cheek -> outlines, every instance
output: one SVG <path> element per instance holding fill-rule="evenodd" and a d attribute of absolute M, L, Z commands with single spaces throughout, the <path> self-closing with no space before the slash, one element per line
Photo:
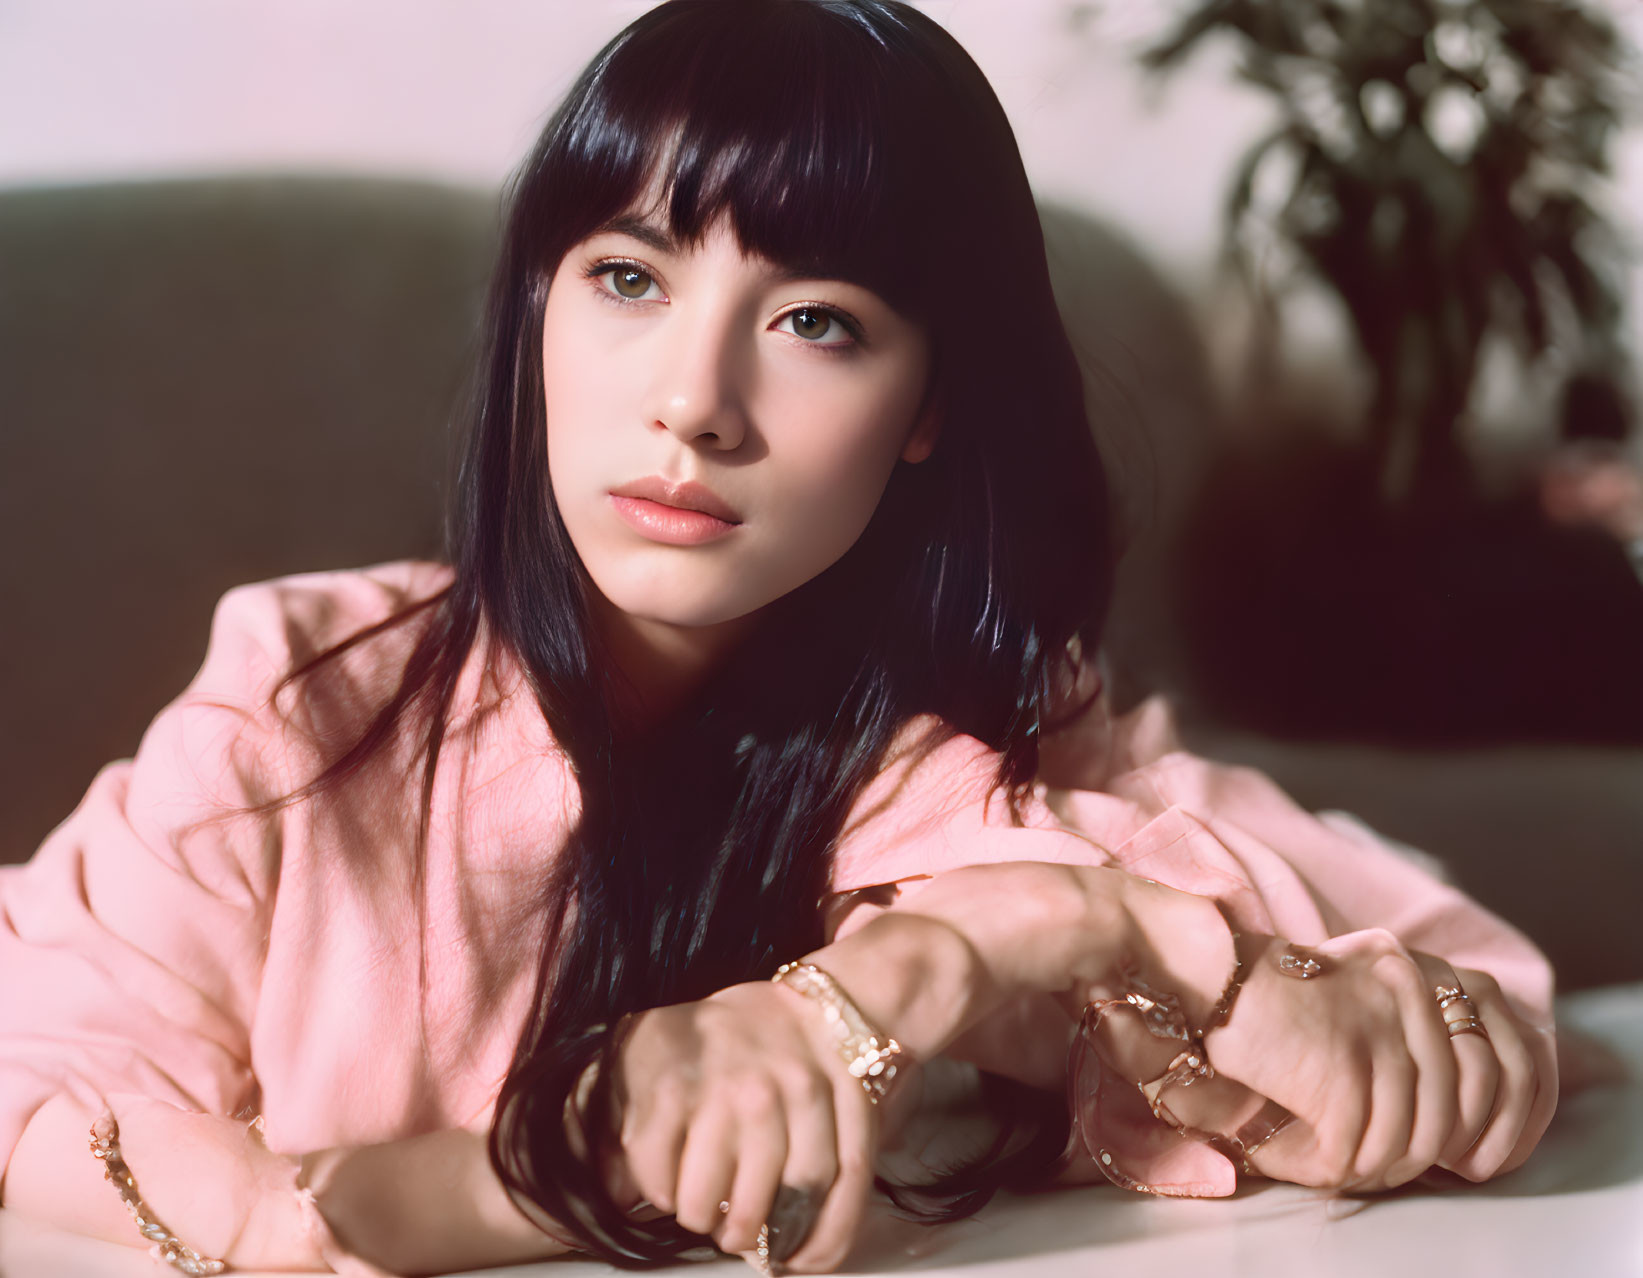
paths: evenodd
<path fill-rule="evenodd" d="M 865 447 L 843 452 L 835 452 L 820 458 L 806 473 L 803 491 L 793 496 L 794 513 L 802 515 L 807 532 L 820 545 L 831 547 L 835 554 L 842 554 L 864 530 L 879 503 L 895 459 L 882 448 Z"/>
<path fill-rule="evenodd" d="M 853 541 L 872 516 L 902 450 L 916 409 L 917 394 L 894 384 L 867 396 L 815 397 L 808 402 L 806 416 L 814 428 L 796 431 L 788 474 L 793 489 L 788 498 L 829 542 Z"/>
<path fill-rule="evenodd" d="M 598 445 L 604 433 L 597 428 L 615 408 L 619 384 L 606 375 L 604 364 L 609 355 L 604 345 L 590 340 L 572 324 L 554 324 L 551 319 L 544 332 L 543 371 L 546 442 L 550 482 L 562 500 L 570 494 L 563 489 L 568 479 L 598 462 Z"/>

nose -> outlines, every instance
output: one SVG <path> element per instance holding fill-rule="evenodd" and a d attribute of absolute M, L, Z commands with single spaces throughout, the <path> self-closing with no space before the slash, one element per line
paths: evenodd
<path fill-rule="evenodd" d="M 681 315 L 658 328 L 653 365 L 645 406 L 646 417 L 654 427 L 664 429 L 681 441 L 727 451 L 739 447 L 748 432 L 744 392 L 753 353 L 734 316 L 710 317 Z"/>

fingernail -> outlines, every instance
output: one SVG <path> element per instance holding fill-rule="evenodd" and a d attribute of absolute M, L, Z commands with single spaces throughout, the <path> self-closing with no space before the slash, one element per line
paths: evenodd
<path fill-rule="evenodd" d="M 767 1221 L 770 1259 L 775 1262 L 783 1262 L 797 1252 L 810 1232 L 819 1213 L 823 1195 L 817 1190 L 781 1185 Z"/>

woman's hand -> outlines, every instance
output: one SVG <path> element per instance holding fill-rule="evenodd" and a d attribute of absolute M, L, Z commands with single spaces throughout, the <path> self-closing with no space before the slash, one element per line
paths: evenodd
<path fill-rule="evenodd" d="M 1164 1100 L 1173 1116 L 1190 1126 L 1229 1133 L 1268 1097 L 1291 1111 L 1296 1120 L 1255 1153 L 1250 1163 L 1264 1175 L 1307 1185 L 1368 1192 L 1404 1184 L 1437 1165 L 1479 1181 L 1514 1167 L 1525 1158 L 1548 1123 L 1554 1098 L 1522 1027 L 1487 974 L 1454 968 L 1436 956 L 1410 952 L 1385 930 L 1372 929 L 1340 936 L 1308 952 L 1324 969 L 1310 980 L 1287 975 L 1276 960 L 1290 948 L 1275 939 L 1254 964 L 1229 1021 L 1204 1039 L 1218 1078 L 1170 1089 Z M 1459 984 L 1471 998 L 1489 1034 L 1448 1034 L 1433 990 Z"/>
<path fill-rule="evenodd" d="M 1482 972 L 1455 969 L 1437 956 L 1411 952 L 1385 929 L 1367 929 L 1334 938 L 1318 947 L 1327 971 L 1312 980 L 1296 979 L 1278 967 L 1279 940 L 1252 964 L 1230 1020 L 1205 1038 L 1218 1078 L 1169 1088 L 1165 1104 L 1186 1125 L 1230 1135 L 1273 1099 L 1296 1118 L 1256 1154 L 1251 1163 L 1265 1175 L 1310 1185 L 1368 1191 L 1403 1184 L 1436 1165 L 1478 1181 L 1519 1166 L 1539 1140 L 1555 1106 L 1555 1068 L 1548 1038 L 1518 1021 L 1492 978 Z M 1007 1007 L 1034 993 L 1053 994 L 1075 1021 L 1090 998 L 1119 994 L 1118 963 L 1129 960 L 1158 988 L 1179 992 L 1189 1024 L 1203 1025 L 1231 970 L 1232 944 L 1214 902 L 1111 868 L 1004 862 L 949 872 L 929 882 L 905 908 L 941 918 L 970 940 L 993 985 L 993 1007 Z M 1129 1078 L 1162 1075 L 1180 1045 L 1151 1038 L 1133 1017 L 1111 1017 Z M 1469 994 L 1489 1035 L 1449 1035 L 1433 991 L 1457 983 Z"/>
<path fill-rule="evenodd" d="M 761 1225 L 772 1224 L 772 1254 L 792 1270 L 818 1272 L 838 1267 L 856 1236 L 872 1183 L 877 1134 L 875 1110 L 828 1040 L 820 1009 L 784 984 L 757 982 L 730 987 L 700 1001 L 649 1010 L 635 1017 L 620 1050 L 615 1083 L 621 1166 L 609 1169 L 619 1198 L 642 1198 L 692 1231 L 709 1236 L 727 1253 L 754 1250 Z M 802 1240 L 794 1251 L 783 1255 L 796 1236 Z"/>

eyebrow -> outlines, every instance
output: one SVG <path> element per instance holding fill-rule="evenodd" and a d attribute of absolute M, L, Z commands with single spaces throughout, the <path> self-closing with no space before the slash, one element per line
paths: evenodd
<path fill-rule="evenodd" d="M 633 214 L 624 214 L 606 222 L 597 228 L 594 234 L 612 233 L 626 235 L 639 241 L 654 251 L 672 254 L 679 252 L 679 244 L 675 236 L 657 225 Z"/>

